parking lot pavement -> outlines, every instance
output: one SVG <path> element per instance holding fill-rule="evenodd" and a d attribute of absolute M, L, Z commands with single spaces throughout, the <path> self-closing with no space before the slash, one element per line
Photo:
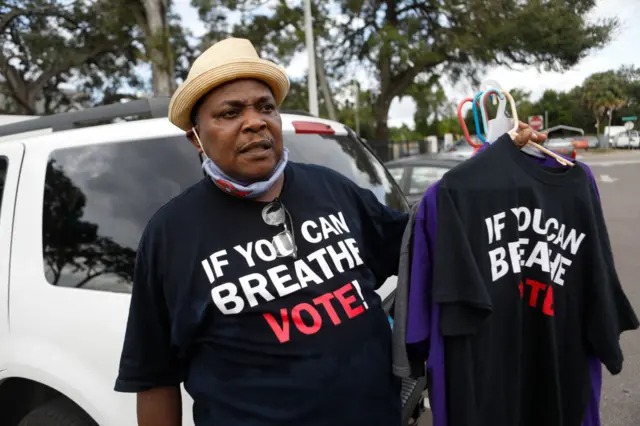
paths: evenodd
<path fill-rule="evenodd" d="M 630 152 L 620 151 L 608 153 L 585 153 L 579 160 L 588 164 L 597 180 L 616 264 L 616 268 L 625 291 L 636 313 L 640 314 L 640 150 Z M 625 332 L 620 338 L 625 358 L 623 371 L 618 376 L 611 376 L 604 368 L 601 404 L 601 422 L 603 426 L 640 426 L 640 331 Z M 430 415 L 426 412 L 420 420 L 420 426 L 432 426 Z"/>
<path fill-rule="evenodd" d="M 602 162 L 634 162 L 640 160 L 640 150 L 610 150 L 605 152 L 599 151 L 582 151 L 578 153 L 577 158 L 580 161 L 588 163 L 593 161 Z"/>
<path fill-rule="evenodd" d="M 617 164 L 611 164 L 614 160 L 609 161 L 598 156 L 591 161 L 586 161 L 593 171 L 598 183 L 618 273 L 625 291 L 636 313 L 640 314 L 640 233 L 638 229 L 640 225 L 640 155 L 629 153 L 626 157 L 616 158 Z M 640 424 L 640 331 L 632 331 L 622 335 L 621 342 L 625 359 L 623 371 L 618 376 L 611 376 L 608 372 L 604 372 L 601 406 L 602 426 L 636 426 Z"/>

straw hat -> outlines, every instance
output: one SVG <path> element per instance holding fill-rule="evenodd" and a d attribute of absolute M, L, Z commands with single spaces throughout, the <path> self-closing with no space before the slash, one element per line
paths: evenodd
<path fill-rule="evenodd" d="M 277 105 L 281 104 L 285 98 L 289 89 L 289 80 L 284 68 L 268 60 L 260 59 L 254 47 L 248 39 L 228 38 L 211 46 L 196 59 L 192 65 L 187 78 L 178 88 L 172 96 L 169 106 L 169 121 L 183 130 L 187 131 L 192 127 L 191 112 L 196 102 L 211 90 L 229 81 L 246 78 L 250 78 L 262 81 L 271 87 Z"/>

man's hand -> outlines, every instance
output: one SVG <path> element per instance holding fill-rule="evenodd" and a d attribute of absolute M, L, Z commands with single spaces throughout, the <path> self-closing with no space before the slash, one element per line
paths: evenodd
<path fill-rule="evenodd" d="M 529 141 L 541 144 L 547 139 L 547 135 L 544 133 L 534 131 L 529 125 L 519 120 L 519 126 L 517 134 L 514 140 L 514 142 L 518 148 L 524 147 Z"/>

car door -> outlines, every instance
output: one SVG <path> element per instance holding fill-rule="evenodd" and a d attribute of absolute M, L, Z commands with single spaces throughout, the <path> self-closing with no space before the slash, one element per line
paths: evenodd
<path fill-rule="evenodd" d="M 7 319 L 9 314 L 8 310 L 9 306 L 7 302 L 9 295 L 9 272 L 14 209 L 17 188 L 24 150 L 23 145 L 19 143 L 5 142 L 0 142 L 0 338 L 3 342 L 9 327 Z M 0 347 L 6 347 L 1 341 Z M 4 366 L 0 364 L 0 371 Z"/>
<path fill-rule="evenodd" d="M 53 387 L 78 404 L 102 426 L 132 426 L 136 424 L 135 395 L 113 392 L 128 314 L 136 249 L 144 228 L 153 214 L 165 203 L 202 178 L 199 158 L 183 136 L 153 136 L 154 129 L 150 125 L 141 139 L 123 131 L 116 137 L 108 131 L 66 132 L 41 140 L 27 140 L 22 173 L 29 179 L 21 179 L 16 203 L 11 272 L 11 308 L 10 315 L 13 359 L 12 366 L 21 376 Z M 191 425 L 190 400 L 185 396 L 184 425 Z"/>

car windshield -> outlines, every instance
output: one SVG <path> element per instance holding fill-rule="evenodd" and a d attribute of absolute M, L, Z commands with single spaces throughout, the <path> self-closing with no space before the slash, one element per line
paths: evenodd
<path fill-rule="evenodd" d="M 376 196 L 380 202 L 396 210 L 405 211 L 409 208 L 400 190 L 395 183 L 392 177 L 375 155 L 354 137 L 346 135 L 294 134 L 284 134 L 284 143 L 290 152 L 290 159 L 296 162 L 318 164 L 332 169 L 342 174 L 364 188 L 371 190 Z"/>

